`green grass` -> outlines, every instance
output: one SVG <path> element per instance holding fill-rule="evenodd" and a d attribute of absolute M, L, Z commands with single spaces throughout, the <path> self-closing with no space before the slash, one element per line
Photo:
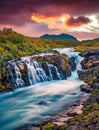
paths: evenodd
<path fill-rule="evenodd" d="M 49 122 L 49 123 L 46 124 L 45 129 L 46 130 L 53 130 L 53 124 Z"/>
<path fill-rule="evenodd" d="M 66 130 L 67 128 L 67 126 L 65 125 L 63 125 L 59 127 L 59 130 Z"/>
<path fill-rule="evenodd" d="M 92 93 L 93 94 L 99 94 L 99 89 L 94 89 Z"/>
<path fill-rule="evenodd" d="M 86 42 L 80 42 L 80 44 L 75 47 L 76 51 L 85 52 L 87 48 L 88 49 L 93 50 L 99 49 L 99 39 L 95 40 L 93 40 Z"/>

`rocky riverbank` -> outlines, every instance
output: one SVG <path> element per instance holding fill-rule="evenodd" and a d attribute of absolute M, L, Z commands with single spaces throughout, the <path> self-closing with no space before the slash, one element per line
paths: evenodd
<path fill-rule="evenodd" d="M 84 56 L 84 60 L 81 63 L 83 70 L 78 70 L 78 74 L 80 79 L 86 82 L 87 83 L 80 86 L 80 87 L 83 92 L 91 93 L 90 94 L 90 96 L 84 100 L 76 102 L 77 103 L 73 104 L 72 105 L 68 110 L 64 110 L 64 111 L 57 114 L 58 115 L 53 116 L 50 118 L 46 119 L 43 121 L 38 123 L 28 124 L 25 125 L 15 130 L 98 130 L 99 128 L 99 63 L 98 65 L 99 57 L 99 50 L 91 51 L 88 50 L 83 56 Z"/>

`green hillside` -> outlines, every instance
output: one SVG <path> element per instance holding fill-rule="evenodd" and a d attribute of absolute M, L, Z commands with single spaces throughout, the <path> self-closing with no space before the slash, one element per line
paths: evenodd
<path fill-rule="evenodd" d="M 83 52 L 87 49 L 93 50 L 98 49 L 99 49 L 99 39 L 97 39 L 93 40 L 84 42 L 79 42 L 81 43 L 76 46 L 76 50 L 79 51 Z"/>
<path fill-rule="evenodd" d="M 19 58 L 20 56 L 24 56 L 33 54 L 34 52 L 37 53 L 47 51 L 52 49 L 53 48 L 57 48 L 68 47 L 77 46 L 78 44 L 77 40 L 76 42 L 67 40 L 61 40 L 49 39 L 33 38 L 27 37 L 12 31 L 9 31 L 9 29 L 6 29 L 0 33 L 0 60 L 7 60 L 15 58 Z"/>

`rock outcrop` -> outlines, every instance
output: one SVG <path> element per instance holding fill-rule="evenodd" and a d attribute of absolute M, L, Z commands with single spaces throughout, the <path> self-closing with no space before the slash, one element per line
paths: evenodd
<path fill-rule="evenodd" d="M 81 62 L 82 68 L 84 70 L 78 70 L 78 75 L 81 80 L 83 80 L 88 83 L 90 82 L 94 83 L 95 82 L 99 82 L 99 50 L 95 50 L 93 51 L 89 51 L 85 52 L 84 56 L 84 60 Z"/>
<path fill-rule="evenodd" d="M 89 93 L 93 91 L 93 89 L 90 85 L 86 84 L 82 84 L 81 87 L 80 85 L 81 91 Z"/>

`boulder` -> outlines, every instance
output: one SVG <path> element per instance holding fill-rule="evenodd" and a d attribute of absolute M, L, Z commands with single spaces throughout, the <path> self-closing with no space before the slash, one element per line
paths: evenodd
<path fill-rule="evenodd" d="M 69 60 L 69 63 L 71 66 L 73 72 L 76 68 L 76 64 L 74 56 L 73 58 L 72 56 Z"/>
<path fill-rule="evenodd" d="M 87 50 L 84 55 L 86 57 L 87 57 L 95 55 L 99 55 L 99 50 Z"/>
<path fill-rule="evenodd" d="M 82 92 L 83 91 L 89 93 L 93 91 L 93 88 L 87 84 L 82 84 L 80 87 Z"/>
<path fill-rule="evenodd" d="M 98 60 L 94 62 L 93 62 L 92 66 L 95 67 L 99 66 L 99 60 Z"/>
<path fill-rule="evenodd" d="M 78 70 L 77 72 L 80 79 L 83 80 L 86 78 L 91 77 L 90 72 L 89 70 Z"/>
<path fill-rule="evenodd" d="M 99 66 L 99 53 L 98 55 L 99 50 L 95 50 L 97 51 L 89 51 L 85 53 L 84 57 L 85 57 L 83 61 L 81 63 L 83 69 L 87 69 L 93 67 Z"/>
<path fill-rule="evenodd" d="M 43 57 L 42 58 L 42 66 L 44 69 L 47 75 L 49 75 L 48 65 L 46 64 L 54 64 L 52 65 L 56 66 L 62 77 L 62 79 L 66 79 L 67 77 L 71 75 L 71 73 L 72 69 L 71 64 L 70 65 L 68 59 L 66 55 L 48 55 Z M 73 61 L 74 61 L 72 58 L 72 67 L 73 65 Z M 38 62 L 40 60 L 40 56 L 39 58 Z"/>
<path fill-rule="evenodd" d="M 94 87 L 92 88 L 99 89 L 99 83 L 94 83 L 92 86 Z"/>

